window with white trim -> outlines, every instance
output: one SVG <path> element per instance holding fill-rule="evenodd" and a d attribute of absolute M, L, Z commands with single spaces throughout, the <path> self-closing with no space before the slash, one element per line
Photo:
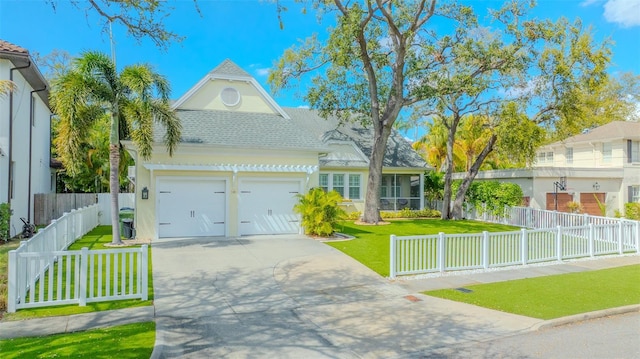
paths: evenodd
<path fill-rule="evenodd" d="M 334 190 L 340 194 L 345 199 L 357 200 L 361 199 L 362 192 L 361 187 L 362 182 L 361 179 L 361 174 L 333 173 L 320 173 L 319 178 L 319 187 L 326 191 Z"/>
<path fill-rule="evenodd" d="M 319 177 L 319 187 L 323 189 L 326 192 L 330 191 L 329 190 L 329 174 L 320 174 Z"/>
<path fill-rule="evenodd" d="M 602 148 L 603 154 L 603 163 L 611 163 L 612 159 L 612 145 L 609 141 L 609 143 L 603 143 L 603 150 Z"/>
<path fill-rule="evenodd" d="M 358 174 L 349 174 L 349 197 L 347 198 L 354 199 L 360 199 L 360 175 Z"/>
<path fill-rule="evenodd" d="M 630 202 L 634 202 L 639 203 L 640 201 L 640 186 L 629 186 L 629 196 Z"/>
<path fill-rule="evenodd" d="M 551 164 L 553 164 L 554 157 L 554 153 L 552 152 L 547 152 L 546 157 L 546 161 Z"/>
<path fill-rule="evenodd" d="M 573 148 L 571 147 L 567 147 L 565 150 L 566 165 L 567 164 L 573 164 Z"/>
<path fill-rule="evenodd" d="M 636 163 L 640 162 L 640 141 L 634 141 L 628 140 L 628 162 L 632 163 Z"/>

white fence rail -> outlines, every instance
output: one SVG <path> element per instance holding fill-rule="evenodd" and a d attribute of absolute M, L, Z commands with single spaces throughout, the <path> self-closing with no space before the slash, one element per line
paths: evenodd
<path fill-rule="evenodd" d="M 14 312 L 18 309 L 57 305 L 76 304 L 83 306 L 91 302 L 130 299 L 148 300 L 148 245 L 142 247 L 106 250 L 90 250 L 86 248 L 74 251 L 28 252 L 9 251 L 9 275 L 8 312 Z"/>
<path fill-rule="evenodd" d="M 611 254 L 622 254 L 632 252 L 640 253 L 640 222 L 609 218 L 578 215 L 550 217 L 547 213 L 537 213 L 533 211 L 516 211 L 516 215 L 496 219 L 496 222 L 529 227 L 525 224 L 539 224 L 541 228 L 508 232 L 472 234 L 445 234 L 418 236 L 390 236 L 390 277 L 394 278 L 398 275 L 404 275 L 472 269 L 484 269 L 549 261 L 561 261 L 566 259 Z M 550 226 L 554 220 L 567 225 Z M 568 225 L 579 219 L 580 225 Z"/>
<path fill-rule="evenodd" d="M 530 228 L 554 228 L 558 226 L 566 227 L 583 226 L 590 224 L 600 225 L 601 224 L 615 224 L 621 222 L 629 222 L 626 219 L 595 216 L 587 214 L 578 214 L 536 209 L 528 207 L 506 207 L 503 215 L 498 216 L 487 213 L 478 214 L 475 210 L 466 212 L 466 218 L 479 220 L 487 222 L 498 223 Z"/>

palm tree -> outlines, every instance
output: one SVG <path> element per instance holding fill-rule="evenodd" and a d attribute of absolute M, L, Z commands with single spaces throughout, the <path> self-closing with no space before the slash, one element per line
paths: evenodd
<path fill-rule="evenodd" d="M 82 148 L 93 124 L 106 114 L 110 117 L 109 140 L 109 184 L 111 196 L 111 204 L 113 244 L 121 244 L 119 225 L 118 194 L 119 190 L 120 138 L 126 136 L 132 139 L 142 157 L 146 159 L 151 156 L 153 137 L 153 121 L 157 122 L 166 128 L 164 141 L 171 156 L 180 139 L 181 125 L 169 102 L 170 87 L 166 78 L 154 72 L 147 64 L 128 66 L 118 72 L 114 63 L 108 56 L 99 52 L 84 52 L 79 58 L 75 59 L 69 69 L 53 80 L 52 85 L 51 102 L 54 110 L 60 118 L 58 137 L 56 141 L 57 152 L 66 168 L 73 174 L 87 157 Z"/>
<path fill-rule="evenodd" d="M 5 95 L 15 90 L 16 86 L 14 82 L 7 80 L 0 80 L 0 98 Z"/>

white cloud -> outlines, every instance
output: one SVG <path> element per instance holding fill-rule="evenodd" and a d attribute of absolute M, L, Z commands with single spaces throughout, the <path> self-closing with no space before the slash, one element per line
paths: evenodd
<path fill-rule="evenodd" d="M 259 68 L 255 70 L 255 71 L 258 76 L 267 76 L 270 70 L 270 68 Z"/>
<path fill-rule="evenodd" d="M 640 1 L 634 0 L 609 0 L 604 5 L 604 16 L 607 21 L 621 24 L 624 27 L 640 26 Z"/>
<path fill-rule="evenodd" d="M 640 26 L 640 1 L 636 0 L 585 0 L 579 5 L 584 6 L 590 6 L 599 3 L 604 2 L 604 17 L 608 22 L 620 24 L 623 27 L 629 27 Z"/>

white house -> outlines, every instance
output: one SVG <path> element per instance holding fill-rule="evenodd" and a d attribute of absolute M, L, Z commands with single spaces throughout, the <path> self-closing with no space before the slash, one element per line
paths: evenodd
<path fill-rule="evenodd" d="M 0 203 L 9 203 L 13 212 L 10 225 L 10 237 L 20 233 L 22 229 L 21 216 L 33 222 L 34 193 L 52 193 L 52 176 L 50 168 L 50 130 L 51 112 L 49 108 L 49 87 L 27 50 L 0 39 L 0 80 L 11 80 L 18 88 L 0 98 Z"/>
<path fill-rule="evenodd" d="M 581 203 L 586 213 L 597 215 L 602 215 L 598 202 L 606 205 L 606 215 L 613 216 L 616 210 L 624 213 L 624 204 L 628 202 L 640 202 L 640 123 L 634 122 L 616 121 L 593 129 L 585 130 L 581 134 L 539 148 L 535 164 L 529 169 L 483 171 L 478 174 L 477 179 L 482 180 L 494 179 L 500 181 L 518 183 L 523 190 L 525 199 L 532 207 L 552 210 L 567 211 L 567 203 L 572 201 Z"/>
<path fill-rule="evenodd" d="M 193 236 L 230 236 L 264 234 L 298 233 L 300 229 L 299 217 L 292 211 L 297 200 L 296 194 L 305 193 L 311 186 L 339 191 L 346 200 L 344 204 L 348 211 L 363 211 L 373 130 L 357 124 L 341 124 L 337 121 L 321 119 L 315 111 L 302 108 L 284 108 L 274 101 L 252 76 L 227 59 L 205 76 L 173 105 L 183 125 L 182 138 L 174 155 L 170 157 L 162 144 L 164 129 L 155 128 L 153 155 L 148 161 L 140 158 L 130 142 L 124 142 L 136 162 L 135 178 L 136 188 L 135 223 L 137 238 L 153 238 Z M 423 208 L 422 188 L 424 173 L 428 166 L 403 137 L 394 132 L 390 138 L 384 160 L 382 198 L 382 209 Z"/>

